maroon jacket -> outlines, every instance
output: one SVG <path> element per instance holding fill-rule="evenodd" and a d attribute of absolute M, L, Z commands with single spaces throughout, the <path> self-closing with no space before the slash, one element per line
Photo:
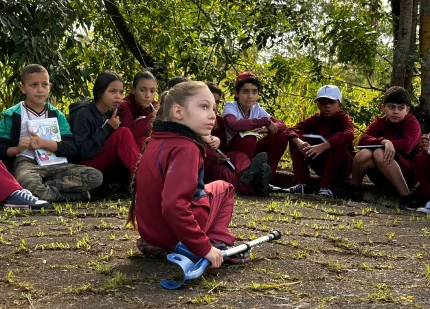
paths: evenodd
<path fill-rule="evenodd" d="M 285 134 L 290 142 L 295 136 L 304 139 L 302 134 L 315 134 L 323 136 L 330 144 L 333 149 L 345 146 L 351 143 L 354 138 L 354 125 L 349 115 L 342 111 L 339 111 L 331 117 L 326 117 L 322 116 L 318 113 L 305 119 L 305 120 L 286 130 Z"/>
<path fill-rule="evenodd" d="M 125 97 L 120 105 L 119 105 L 117 114 L 120 118 L 122 126 L 128 127 L 131 131 L 135 139 L 142 137 L 148 137 L 150 133 L 148 125 L 150 121 L 155 115 L 154 110 L 150 107 L 145 109 L 141 107 L 137 104 L 133 95 Z M 146 116 L 146 118 L 135 120 L 141 116 Z M 158 104 L 157 102 L 152 102 L 155 108 Z"/>
<path fill-rule="evenodd" d="M 381 144 L 382 140 L 386 139 L 392 142 L 396 152 L 406 156 L 414 156 L 418 151 L 417 146 L 421 137 L 421 129 L 418 121 L 413 115 L 407 114 L 405 118 L 401 123 L 395 124 L 387 120 L 385 116 L 377 117 L 369 126 L 359 141 L 359 145 L 376 145 Z"/>
<path fill-rule="evenodd" d="M 135 210 L 139 233 L 144 240 L 153 245 L 165 248 L 172 248 L 179 242 L 183 243 L 195 254 L 200 257 L 204 256 L 212 249 L 209 239 L 203 231 L 205 227 L 210 209 L 208 196 L 204 190 L 203 175 L 203 158 L 205 154 L 205 144 L 194 132 L 187 127 L 177 123 L 156 121 L 153 126 L 152 135 L 141 158 L 136 177 L 137 192 L 136 197 L 136 206 Z"/>

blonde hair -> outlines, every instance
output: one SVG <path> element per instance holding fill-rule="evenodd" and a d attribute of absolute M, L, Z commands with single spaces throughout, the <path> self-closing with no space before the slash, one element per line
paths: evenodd
<path fill-rule="evenodd" d="M 171 110 L 174 105 L 177 104 L 183 107 L 185 107 L 190 98 L 194 96 L 199 90 L 204 89 L 209 87 L 203 82 L 197 81 L 188 81 L 176 85 L 170 89 L 164 92 L 160 97 L 160 107 L 157 113 L 156 120 L 165 121 L 171 121 Z"/>

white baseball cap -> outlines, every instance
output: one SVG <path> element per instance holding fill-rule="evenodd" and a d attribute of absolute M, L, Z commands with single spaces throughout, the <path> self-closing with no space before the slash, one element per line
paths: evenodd
<path fill-rule="evenodd" d="M 316 100 L 315 98 L 315 102 L 320 98 L 328 98 L 332 100 L 339 100 L 339 102 L 342 102 L 342 95 L 338 87 L 333 85 L 326 85 L 318 89 Z"/>

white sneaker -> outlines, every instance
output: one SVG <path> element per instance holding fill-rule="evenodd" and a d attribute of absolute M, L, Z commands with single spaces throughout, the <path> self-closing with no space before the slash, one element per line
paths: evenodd
<path fill-rule="evenodd" d="M 333 194 L 331 190 L 326 188 L 321 187 L 318 194 L 324 197 L 333 198 Z"/>
<path fill-rule="evenodd" d="M 416 210 L 417 212 L 421 212 L 425 213 L 430 214 L 430 201 L 427 201 L 424 207 L 417 208 Z"/>

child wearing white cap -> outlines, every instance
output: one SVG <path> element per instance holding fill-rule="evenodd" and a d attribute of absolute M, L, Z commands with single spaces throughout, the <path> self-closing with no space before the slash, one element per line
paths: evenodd
<path fill-rule="evenodd" d="M 309 117 L 291 128 L 286 130 L 285 133 L 290 142 L 290 150 L 293 163 L 293 169 L 296 185 L 288 189 L 288 193 L 301 194 L 313 194 L 314 190 L 309 171 L 309 166 L 318 175 L 321 177 L 319 194 L 326 197 L 333 197 L 332 187 L 335 182 L 349 177 L 351 171 L 351 167 L 353 156 L 351 144 L 354 138 L 354 127 L 350 116 L 341 110 L 342 104 L 342 96 L 338 86 L 328 85 L 319 88 L 315 101 L 319 109 L 319 113 Z"/>

